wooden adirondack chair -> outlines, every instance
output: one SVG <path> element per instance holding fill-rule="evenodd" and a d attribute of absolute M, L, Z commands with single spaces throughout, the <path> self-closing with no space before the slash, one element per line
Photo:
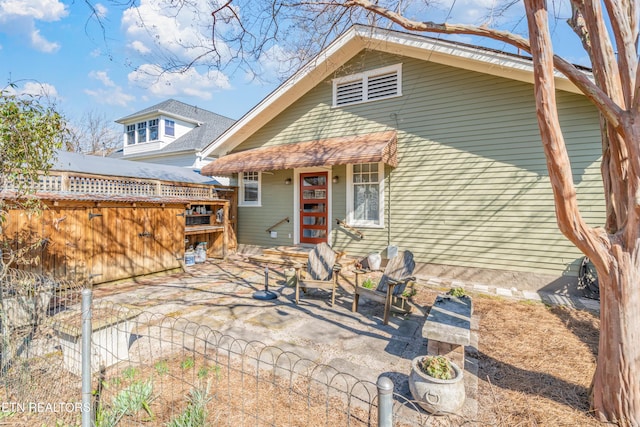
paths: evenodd
<path fill-rule="evenodd" d="M 331 306 L 334 306 L 338 274 L 341 267 L 336 261 L 337 255 L 327 243 L 320 243 L 313 248 L 309 254 L 306 271 L 303 271 L 303 265 L 296 266 L 296 272 L 297 278 L 296 282 L 295 299 L 297 305 L 299 302 L 300 288 L 305 293 L 307 288 L 311 288 L 331 290 Z"/>
<path fill-rule="evenodd" d="M 415 281 L 415 277 L 412 276 L 415 268 L 415 264 L 412 252 L 408 251 L 401 251 L 389 261 L 380 280 L 376 289 L 370 289 L 360 286 L 359 281 L 359 276 L 367 271 L 361 270 L 355 270 L 356 274 L 356 278 L 355 291 L 353 299 L 352 311 L 357 312 L 358 305 L 360 294 L 371 300 L 384 304 L 384 315 L 383 324 L 388 324 L 389 314 L 393 304 L 394 310 L 407 313 L 412 311 L 406 300 L 402 295 L 407 285 L 411 281 Z"/>

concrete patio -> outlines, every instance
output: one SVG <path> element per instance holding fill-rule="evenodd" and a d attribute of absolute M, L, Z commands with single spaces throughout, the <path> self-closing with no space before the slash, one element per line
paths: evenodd
<path fill-rule="evenodd" d="M 382 323 L 383 305 L 362 300 L 357 314 L 351 311 L 353 275 L 348 271 L 340 276 L 335 307 L 330 307 L 330 295 L 318 290 L 302 297 L 300 305 L 294 304 L 294 287 L 287 287 L 282 266 L 269 265 L 269 289 L 277 293 L 279 298 L 265 301 L 252 298 L 255 291 L 264 290 L 264 265 L 253 264 L 240 256 L 231 256 L 226 261 L 212 260 L 190 267 L 184 272 L 157 275 L 96 287 L 93 299 L 134 305 L 148 312 L 187 319 L 238 339 L 249 341 L 256 340 L 296 354 L 319 364 L 325 364 L 363 380 L 374 382 L 383 374 L 393 380 L 396 392 L 410 398 L 407 381 L 411 359 L 426 352 L 426 341 L 422 335 L 422 329 L 429 307 L 415 307 L 411 314 L 403 316 L 393 315 L 387 326 Z M 476 411 L 475 397 L 477 385 L 475 360 L 469 358 L 466 367 L 467 400 L 464 410 L 465 415 L 473 415 Z"/>
<path fill-rule="evenodd" d="M 411 360 L 418 355 L 426 354 L 426 342 L 422 330 L 430 306 L 415 306 L 411 314 L 403 316 L 393 314 L 387 326 L 382 323 L 383 305 L 362 300 L 357 314 L 351 311 L 354 275 L 348 269 L 341 273 L 335 307 L 330 307 L 330 294 L 317 291 L 304 296 L 299 306 L 294 303 L 294 288 L 287 285 L 283 266 L 253 263 L 240 255 L 231 255 L 224 261 L 210 259 L 203 264 L 187 267 L 186 271 L 155 275 L 97 287 L 94 292 L 94 299 L 134 305 L 150 313 L 189 320 L 240 340 L 257 341 L 289 351 L 319 364 L 325 364 L 363 380 L 375 382 L 380 374 L 393 379 L 396 392 L 410 398 L 407 381 Z M 480 319 L 472 317 L 472 337 L 465 361 L 465 381 L 467 400 L 463 409 L 463 415 L 473 417 L 477 411 L 477 362 L 473 356 L 478 343 L 477 328 Z M 510 289 L 493 288 L 437 278 L 418 278 L 419 285 L 432 290 L 442 291 L 452 287 L 465 287 L 468 291 L 490 293 L 502 297 L 523 298 Z M 531 298 L 553 303 L 563 303 L 581 307 L 598 302 L 555 295 L 536 295 Z M 269 289 L 279 295 L 276 299 L 264 301 L 253 298 L 255 291 L 265 290 L 265 267 L 269 267 Z"/>

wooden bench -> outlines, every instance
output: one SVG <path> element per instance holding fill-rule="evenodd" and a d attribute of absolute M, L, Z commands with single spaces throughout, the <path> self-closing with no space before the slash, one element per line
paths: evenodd
<path fill-rule="evenodd" d="M 423 335 L 427 340 L 427 355 L 440 355 L 448 357 L 462 369 L 464 369 L 464 346 L 470 345 L 471 337 L 471 331 L 472 301 L 470 297 L 459 298 L 448 295 L 442 295 L 437 297 L 423 326 Z"/>

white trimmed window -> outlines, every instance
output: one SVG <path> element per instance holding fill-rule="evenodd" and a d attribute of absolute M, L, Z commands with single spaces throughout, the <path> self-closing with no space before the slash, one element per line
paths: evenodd
<path fill-rule="evenodd" d="M 158 140 L 158 119 L 153 119 L 148 121 L 149 129 L 149 139 L 150 141 L 154 141 Z"/>
<path fill-rule="evenodd" d="M 402 64 L 394 65 L 344 77 L 338 78 L 333 80 L 333 106 L 335 107 L 395 97 L 402 95 Z"/>
<path fill-rule="evenodd" d="M 384 206 L 384 163 L 366 163 L 364 164 L 356 164 L 347 166 L 347 213 L 348 223 L 353 226 L 370 227 L 380 227 L 384 226 L 383 218 Z"/>
<path fill-rule="evenodd" d="M 126 139 L 127 145 L 134 145 L 136 142 L 136 131 L 135 133 L 136 126 L 135 124 L 131 124 L 126 126 Z"/>
<path fill-rule="evenodd" d="M 147 122 L 141 122 L 137 124 L 138 139 L 137 140 L 138 143 L 142 143 L 147 142 Z"/>
<path fill-rule="evenodd" d="M 165 131 L 165 135 L 168 136 L 175 136 L 175 121 L 167 119 L 164 120 Z"/>
<path fill-rule="evenodd" d="M 242 172 L 239 177 L 239 189 L 240 187 L 239 202 L 239 206 L 260 206 L 261 202 L 261 174 L 258 172 Z"/>

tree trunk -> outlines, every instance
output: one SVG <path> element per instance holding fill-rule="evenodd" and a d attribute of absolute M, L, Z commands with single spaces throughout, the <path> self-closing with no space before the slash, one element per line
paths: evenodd
<path fill-rule="evenodd" d="M 597 365 L 593 381 L 590 399 L 595 415 L 602 421 L 612 421 L 625 426 L 640 426 L 640 293 L 638 288 L 640 284 L 640 260 L 636 247 L 631 251 L 626 251 L 616 244 L 612 251 L 613 260 L 609 275 L 599 276 L 600 293 L 601 325 Z"/>

